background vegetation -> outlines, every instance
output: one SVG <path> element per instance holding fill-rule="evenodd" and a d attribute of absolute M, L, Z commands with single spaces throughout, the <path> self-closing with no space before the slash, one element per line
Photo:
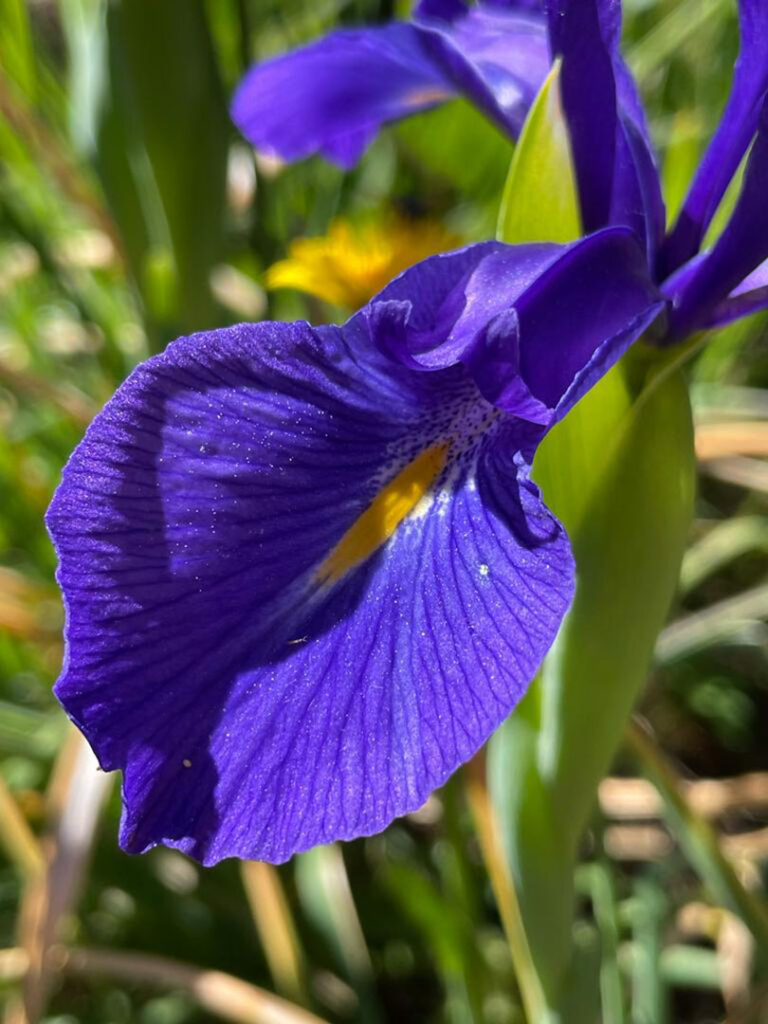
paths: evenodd
<path fill-rule="evenodd" d="M 286 169 L 257 158 L 229 124 L 226 99 L 250 62 L 309 40 L 331 27 L 406 15 L 408 4 L 373 0 L 0 0 L 0 844 L 0 977 L 7 1024 L 201 1024 L 205 1021 L 474 1022 L 505 1024 L 523 1020 L 511 960 L 473 820 L 468 772 L 461 772 L 419 812 L 374 838 L 304 854 L 282 869 L 228 862 L 208 871 L 168 849 L 131 859 L 116 848 L 119 797 L 115 780 L 99 774 L 50 693 L 60 666 L 62 615 L 43 516 L 63 464 L 90 419 L 134 365 L 180 333 L 252 318 L 331 318 L 338 312 L 296 292 L 264 290 L 264 273 L 297 236 L 323 234 L 334 218 L 430 217 L 467 241 L 491 236 L 512 146 L 461 102 L 384 131 L 355 171 L 346 174 L 316 159 Z M 768 322 L 764 314 L 717 334 L 689 368 L 700 473 L 697 513 L 670 623 L 659 639 L 655 668 L 638 711 L 643 720 L 603 785 L 578 872 L 579 928 L 596 927 L 600 935 L 601 986 L 606 1024 L 768 1020 L 765 883 L 768 860 Z M 739 41 L 734 0 L 625 0 L 625 47 L 649 106 L 670 209 L 674 213 L 724 101 Z"/>

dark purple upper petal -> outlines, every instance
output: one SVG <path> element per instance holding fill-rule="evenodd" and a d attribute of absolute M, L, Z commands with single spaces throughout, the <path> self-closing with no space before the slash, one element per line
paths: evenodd
<path fill-rule="evenodd" d="M 550 38 L 553 56 L 562 56 L 561 86 L 565 113 L 568 123 L 581 205 L 583 226 L 588 233 L 609 224 L 616 154 L 616 139 L 618 119 L 615 79 L 611 54 L 603 35 L 597 0 L 552 0 L 549 11 Z"/>
<path fill-rule="evenodd" d="M 469 99 L 513 139 L 519 133 L 528 110 L 549 69 L 549 54 L 544 17 L 517 4 L 497 5 L 480 3 L 451 18 L 420 18 L 418 22 L 425 32 L 425 43 L 437 64 L 459 93 Z"/>
<path fill-rule="evenodd" d="M 437 18 L 448 20 L 464 15 L 467 9 L 467 4 L 462 0 L 418 0 L 413 9 L 413 18 Z"/>
<path fill-rule="evenodd" d="M 290 161 L 319 152 L 344 167 L 352 167 L 382 124 L 411 114 L 457 95 L 465 95 L 510 135 L 517 135 L 531 102 L 548 69 L 548 53 L 543 18 L 530 13 L 481 6 L 471 9 L 441 4 L 418 23 L 398 23 L 358 30 L 341 30 L 303 48 L 254 66 L 243 79 L 232 102 L 232 118 L 243 133 L 258 149 Z"/>
<path fill-rule="evenodd" d="M 731 93 L 720 123 L 702 160 L 673 230 L 662 253 L 661 276 L 667 276 L 691 258 L 697 251 L 721 199 L 756 131 L 763 97 L 768 87 L 768 3 L 764 0 L 739 0 L 741 43 L 741 52 L 735 66 Z"/>
<path fill-rule="evenodd" d="M 588 232 L 610 224 L 630 226 L 645 246 L 649 260 L 653 260 L 663 234 L 664 209 L 659 180 L 643 110 L 633 79 L 619 52 L 621 17 L 620 4 L 614 0 L 549 0 L 548 19 L 552 54 L 563 58 L 561 82 L 564 107 L 569 127 L 584 226 Z"/>
<path fill-rule="evenodd" d="M 94 422 L 68 464 L 48 514 L 67 610 L 67 654 L 56 693 L 95 749 L 104 768 L 124 770 L 122 844 L 132 852 L 166 842 L 210 863 L 228 855 L 279 861 L 312 844 L 374 832 L 415 807 L 485 740 L 516 704 L 552 641 L 573 592 L 573 567 L 567 540 L 528 478 L 530 455 L 547 426 L 527 416 L 533 395 L 561 407 L 617 355 L 656 307 L 652 289 L 621 304 L 607 292 L 588 329 L 578 308 L 569 324 L 580 252 L 585 276 L 602 274 L 609 249 L 635 278 L 634 262 L 607 232 L 605 247 L 562 249 L 570 274 L 549 277 L 556 265 L 532 275 L 530 253 L 490 243 L 431 259 L 411 269 L 344 327 L 262 323 L 181 339 L 134 372 Z M 394 358 L 374 311 L 382 305 L 423 332 L 465 317 L 464 334 L 476 338 L 472 358 L 429 371 Z M 507 286 L 518 252 L 528 284 L 505 310 L 489 295 L 483 323 L 481 289 Z M 483 394 L 483 378 L 494 365 L 507 377 L 499 407 Z M 400 522 L 389 526 L 383 493 L 409 502 Z M 561 338 L 547 318 L 548 309 L 570 328 Z"/>
<path fill-rule="evenodd" d="M 460 254 L 446 254 L 404 273 L 375 299 L 361 315 L 375 324 L 374 336 L 382 347 L 404 365 L 425 370 L 441 369 L 459 362 L 465 363 L 488 400 L 525 419 L 548 425 L 561 416 L 593 385 L 660 313 L 664 302 L 649 278 L 645 258 L 632 232 L 625 228 L 609 228 L 566 246 L 545 243 L 512 247 L 486 242 L 483 258 L 471 269 L 459 263 Z M 407 297 L 413 293 L 416 274 L 421 289 L 434 277 L 444 290 L 431 296 L 429 317 L 417 316 Z M 450 276 L 440 265 L 452 264 Z"/>
<path fill-rule="evenodd" d="M 664 307 L 661 297 L 649 279 L 644 255 L 631 231 L 623 228 L 610 228 L 568 246 L 558 261 L 549 267 L 516 303 L 520 327 L 520 373 L 532 393 L 554 411 L 554 420 L 559 420 L 605 373 L 658 316 Z"/>
<path fill-rule="evenodd" d="M 710 252 L 691 262 L 689 273 L 684 271 L 672 278 L 664 287 L 674 302 L 669 325 L 674 336 L 681 336 L 708 322 L 713 311 L 744 278 L 768 256 L 768 113 L 768 98 L 763 105 L 758 132 L 748 160 L 742 190 L 728 224 Z"/>
<path fill-rule="evenodd" d="M 665 208 L 661 193 L 659 175 L 654 156 L 647 137 L 638 121 L 622 115 L 619 120 L 617 132 L 615 173 L 611 204 L 610 223 L 623 224 L 632 228 L 638 238 L 644 241 L 648 263 L 652 266 L 663 239 L 666 219 Z"/>

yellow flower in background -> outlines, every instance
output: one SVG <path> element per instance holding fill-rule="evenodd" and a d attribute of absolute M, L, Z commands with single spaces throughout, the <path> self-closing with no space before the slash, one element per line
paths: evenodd
<path fill-rule="evenodd" d="M 399 273 L 432 254 L 454 248 L 461 244 L 461 240 L 436 221 L 424 219 L 407 219 L 397 215 L 378 220 L 367 220 L 357 223 L 342 219 L 334 220 L 325 236 L 295 239 L 290 245 L 288 257 L 272 265 L 267 272 L 266 283 L 269 288 L 293 288 L 318 297 L 338 306 L 353 310 L 365 304 Z"/>

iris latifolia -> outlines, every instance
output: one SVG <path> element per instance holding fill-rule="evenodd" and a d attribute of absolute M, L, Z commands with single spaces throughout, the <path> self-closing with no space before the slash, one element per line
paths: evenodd
<path fill-rule="evenodd" d="M 668 299 L 668 339 L 677 341 L 698 329 L 722 325 L 768 304 L 768 171 L 768 1 L 739 0 L 741 51 L 735 67 L 731 94 L 674 226 L 665 234 L 665 212 L 655 155 L 639 93 L 620 51 L 621 5 L 617 0 L 484 0 L 470 7 L 460 0 L 420 0 L 410 21 L 335 32 L 312 44 L 255 66 L 245 77 L 234 98 L 231 114 L 243 133 L 260 150 L 291 161 L 317 152 L 345 167 L 354 165 L 382 125 L 460 96 L 470 101 L 512 139 L 517 139 L 527 113 L 554 60 L 560 58 L 562 101 L 568 125 L 584 230 L 590 232 L 610 224 L 630 226 L 645 249 L 649 275 Z M 726 229 L 710 251 L 701 251 L 702 242 L 728 186 L 752 143 L 744 185 Z"/>
<path fill-rule="evenodd" d="M 469 97 L 507 133 L 516 135 L 553 59 L 560 62 L 560 83 L 586 237 L 566 245 L 485 243 L 431 257 L 401 274 L 343 325 L 248 324 L 177 340 L 132 374 L 98 416 L 70 460 L 48 514 L 67 611 L 65 666 L 55 692 L 96 752 L 103 768 L 123 770 L 122 846 L 135 853 L 165 842 L 210 864 L 228 855 L 279 862 L 318 843 L 372 833 L 413 809 L 478 749 L 517 704 L 548 650 L 573 597 L 574 569 L 569 540 L 530 479 L 531 462 L 542 438 L 652 324 L 657 338 L 672 341 L 767 303 L 766 116 L 760 121 L 768 42 L 767 4 L 742 0 L 742 54 L 724 120 L 704 158 L 676 229 L 664 237 L 664 212 L 654 157 L 637 91 L 618 51 L 620 7 L 614 2 L 482 3 L 471 9 L 454 0 L 421 2 L 413 21 L 334 35 L 251 70 L 235 99 L 234 118 L 256 145 L 287 160 L 319 152 L 349 166 L 384 122 L 460 94 Z M 730 178 L 755 135 L 740 199 L 712 252 L 699 252 L 700 241 Z"/>
<path fill-rule="evenodd" d="M 654 320 L 662 304 L 643 272 L 643 255 L 629 230 L 610 228 L 569 246 L 482 244 L 431 258 L 404 273 L 343 326 L 260 322 L 180 339 L 133 373 L 96 419 L 68 464 L 48 515 L 67 606 L 67 657 L 56 694 L 95 748 L 103 768 L 124 770 L 122 845 L 131 852 L 167 842 L 209 863 L 229 855 L 278 861 L 317 843 L 375 832 L 396 816 L 417 808 L 495 729 L 519 700 L 553 639 L 573 593 L 573 565 L 567 538 L 529 478 L 531 459 L 542 436 Z"/>

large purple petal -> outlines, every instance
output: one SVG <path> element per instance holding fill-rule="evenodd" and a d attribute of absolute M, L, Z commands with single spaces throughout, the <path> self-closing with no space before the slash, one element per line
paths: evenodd
<path fill-rule="evenodd" d="M 739 0 L 741 43 L 741 52 L 735 66 L 731 93 L 720 123 L 700 164 L 675 226 L 662 253 L 661 274 L 666 276 L 688 261 L 697 251 L 721 199 L 757 129 L 762 101 L 768 87 L 768 4 L 763 0 Z"/>
<path fill-rule="evenodd" d="M 353 166 L 382 124 L 404 117 L 458 95 L 465 95 L 508 133 L 515 136 L 548 69 L 548 53 L 543 18 L 534 14 L 486 7 L 450 9 L 439 4 L 439 9 L 417 23 L 396 23 L 367 29 L 338 31 L 313 44 L 252 67 L 240 85 L 233 100 L 232 117 L 245 136 L 260 150 L 290 161 L 319 152 L 344 167 Z"/>
<path fill-rule="evenodd" d="M 542 505 L 515 450 L 513 421 L 503 423 L 462 373 L 425 374 L 361 363 L 343 331 L 264 324 L 183 339 L 134 374 L 96 421 L 71 460 L 49 514 L 68 608 L 68 656 L 56 693 L 92 743 L 104 768 L 124 770 L 123 846 L 134 853 L 164 841 L 209 863 L 231 855 L 279 861 L 313 844 L 378 831 L 396 815 L 413 809 L 485 740 L 518 701 L 554 636 L 573 590 L 571 558 L 564 533 Z M 330 583 L 322 572 L 330 553 L 400 467 L 434 444 L 451 427 L 456 451 L 428 496 L 380 550 Z"/>
<path fill-rule="evenodd" d="M 768 256 L 768 120 L 768 99 L 763 105 L 758 133 L 748 160 L 742 190 L 732 215 L 720 237 L 710 252 L 697 261 L 691 261 L 691 271 L 672 278 L 675 286 L 665 285 L 674 303 L 669 325 L 674 336 L 683 336 L 695 328 L 708 323 L 713 312 L 735 287 Z"/>
<path fill-rule="evenodd" d="M 383 123 L 411 114 L 453 96 L 453 87 L 424 48 L 423 33 L 410 24 L 397 23 L 373 28 L 333 32 L 318 42 L 252 67 L 240 85 L 232 103 L 232 118 L 246 137 L 260 150 L 292 162 L 317 152 L 345 167 L 353 166 Z"/>

